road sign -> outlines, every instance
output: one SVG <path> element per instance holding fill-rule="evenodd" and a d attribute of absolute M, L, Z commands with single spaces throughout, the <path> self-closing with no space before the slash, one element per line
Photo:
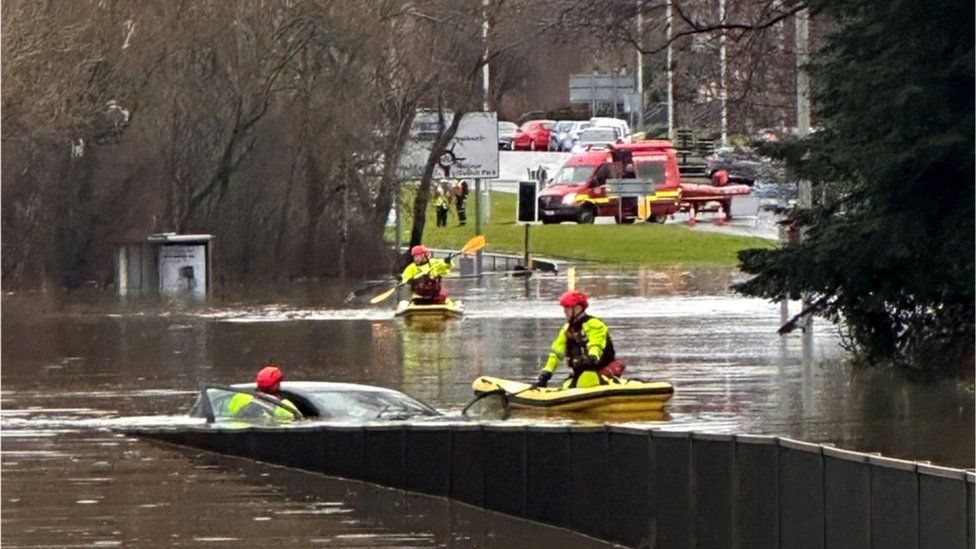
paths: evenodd
<path fill-rule="evenodd" d="M 493 179 L 498 177 L 499 171 L 497 116 L 495 112 L 474 112 L 464 114 L 454 137 L 438 160 L 441 172 L 447 177 L 465 179 Z M 418 112 L 411 130 L 410 139 L 405 147 L 398 166 L 398 174 L 401 179 L 421 178 L 434 140 L 438 132 L 439 121 L 437 112 L 432 110 L 424 110 Z M 450 125 L 452 118 L 451 113 L 446 113 L 444 123 L 445 127 Z M 435 172 L 435 177 L 442 175 Z"/>

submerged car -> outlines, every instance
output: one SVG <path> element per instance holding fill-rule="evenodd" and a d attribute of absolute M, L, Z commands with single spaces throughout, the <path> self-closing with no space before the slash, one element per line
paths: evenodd
<path fill-rule="evenodd" d="M 273 396 L 256 391 L 253 382 L 230 385 L 208 384 L 200 392 L 188 415 L 205 419 L 209 423 L 228 421 L 264 424 L 278 424 L 304 420 L 355 422 L 367 422 L 389 420 L 409 420 L 444 417 L 441 413 L 429 406 L 398 391 L 374 386 L 348 383 L 300 381 L 281 382 L 279 397 L 290 402 L 292 406 Z M 235 407 L 230 403 L 236 398 L 248 401 L 246 409 L 232 411 Z"/>

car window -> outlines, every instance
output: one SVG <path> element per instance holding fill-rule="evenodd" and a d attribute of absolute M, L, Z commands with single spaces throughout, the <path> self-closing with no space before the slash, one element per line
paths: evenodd
<path fill-rule="evenodd" d="M 552 130 L 554 126 L 554 122 L 543 122 L 539 124 L 542 129 L 547 130 Z"/>
<path fill-rule="evenodd" d="M 656 184 L 663 183 L 666 178 L 664 161 L 642 162 L 636 162 L 636 174 L 639 179 L 644 179 L 653 181 Z"/>
<path fill-rule="evenodd" d="M 266 395 L 260 395 L 251 391 L 237 390 L 227 387 L 207 387 L 199 394 L 196 402 L 191 410 L 190 415 L 194 417 L 204 417 L 209 422 L 227 420 L 240 421 L 259 424 L 275 424 L 295 421 L 302 418 L 295 410 L 275 402 L 273 398 Z"/>
<path fill-rule="evenodd" d="M 573 122 L 565 121 L 560 121 L 555 126 L 555 131 L 560 132 L 565 132 L 570 130 L 573 126 Z"/>
<path fill-rule="evenodd" d="M 518 126 L 513 123 L 505 122 L 499 122 L 498 129 L 499 133 L 509 133 L 513 132 Z"/>
<path fill-rule="evenodd" d="M 367 421 L 378 419 L 404 419 L 420 416 L 435 416 L 439 414 L 427 406 L 402 394 L 372 391 L 327 390 L 314 392 L 314 398 L 322 419 L 335 420 L 344 420 Z"/>
<path fill-rule="evenodd" d="M 580 137 L 580 141 L 589 142 L 607 142 L 614 141 L 617 137 L 616 132 L 611 128 L 588 128 L 581 133 Z"/>
<path fill-rule="evenodd" d="M 564 166 L 556 173 L 551 182 L 552 185 L 577 185 L 584 182 L 593 174 L 594 166 Z"/>

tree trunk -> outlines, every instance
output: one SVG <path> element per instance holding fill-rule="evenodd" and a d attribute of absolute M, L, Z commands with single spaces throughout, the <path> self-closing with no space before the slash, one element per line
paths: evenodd
<path fill-rule="evenodd" d="M 443 116 L 439 125 L 440 130 L 431 149 L 417 193 L 414 200 L 413 211 L 413 222 L 409 245 L 411 247 L 422 243 L 426 219 L 426 213 L 434 170 L 441 156 L 445 151 L 449 142 L 453 139 L 464 112 L 454 112 L 453 120 L 448 127 L 444 129 Z"/>

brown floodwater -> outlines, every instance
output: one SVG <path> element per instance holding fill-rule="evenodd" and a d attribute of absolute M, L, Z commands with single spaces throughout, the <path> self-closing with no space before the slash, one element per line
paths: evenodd
<path fill-rule="evenodd" d="M 231 291 L 205 305 L 120 300 L 103 294 L 7 294 L 2 301 L 2 486 L 2 542 L 5 547 L 195 546 L 236 547 L 510 547 L 559 543 L 563 547 L 603 547 L 596 540 L 447 501 L 134 439 L 111 430 L 121 426 L 179 423 L 200 383 L 249 381 L 262 361 L 282 364 L 288 378 L 370 383 L 401 390 L 446 411 L 457 411 L 471 399 L 470 381 L 482 374 L 533 380 L 562 319 L 555 300 L 567 281 L 561 277 L 537 276 L 527 280 L 495 277 L 449 283 L 468 311 L 463 320 L 437 324 L 407 324 L 392 316 L 393 299 L 383 307 L 340 303 L 350 288 L 337 286 Z M 974 401 L 972 388 L 949 382 L 914 384 L 887 373 L 850 370 L 837 330 L 818 320 L 812 347 L 804 355 L 801 334 L 778 337 L 779 305 L 735 296 L 726 289 L 735 276 L 724 271 L 581 270 L 576 285 L 592 295 L 591 312 L 609 324 L 617 351 L 633 377 L 671 380 L 677 390 L 660 428 L 727 433 L 772 434 L 957 467 L 974 468 Z"/>

